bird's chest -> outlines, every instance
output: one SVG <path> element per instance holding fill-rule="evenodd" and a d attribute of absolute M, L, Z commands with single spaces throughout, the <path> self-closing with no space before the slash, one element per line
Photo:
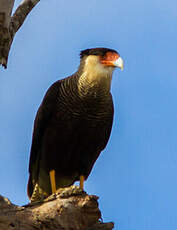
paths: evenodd
<path fill-rule="evenodd" d="M 106 98 L 100 98 L 95 94 L 94 94 L 89 97 L 85 98 L 80 98 L 79 96 L 66 98 L 59 102 L 57 106 L 56 117 L 59 123 L 61 120 L 66 121 L 73 120 L 80 121 L 90 121 L 94 120 L 95 122 L 96 123 L 100 121 L 101 119 L 109 117 L 112 115 L 112 101 L 111 101 Z"/>

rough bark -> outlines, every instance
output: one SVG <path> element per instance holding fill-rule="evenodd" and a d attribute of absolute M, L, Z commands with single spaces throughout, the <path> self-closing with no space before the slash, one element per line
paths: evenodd
<path fill-rule="evenodd" d="M 8 60 L 9 52 L 15 35 L 18 30 L 22 25 L 27 16 L 33 8 L 40 0 L 23 0 L 16 10 L 12 17 L 11 14 L 14 4 L 14 0 L 0 0 L 0 65 L 1 65 L 5 68 L 7 68 L 7 64 Z"/>
<path fill-rule="evenodd" d="M 13 204 L 6 198 L 0 196 L 0 229 L 3 230 L 39 230 L 37 229 L 46 230 L 109 230 L 113 229 L 114 225 L 113 223 L 104 223 L 100 221 L 101 213 L 98 207 L 97 197 L 93 195 L 88 195 L 75 186 L 71 186 L 71 187 L 63 189 L 58 190 L 56 194 L 51 196 L 43 202 L 38 203 L 34 204 L 29 204 L 23 207 L 17 206 Z"/>

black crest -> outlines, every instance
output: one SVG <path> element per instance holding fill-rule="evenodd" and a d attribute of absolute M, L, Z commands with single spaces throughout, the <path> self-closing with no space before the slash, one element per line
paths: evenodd
<path fill-rule="evenodd" d="M 83 58 L 85 56 L 94 55 L 99 56 L 103 56 L 108 52 L 113 52 L 117 53 L 117 51 L 112 49 L 107 48 L 103 48 L 101 47 L 99 48 L 92 48 L 84 50 L 80 52 L 80 57 Z"/>

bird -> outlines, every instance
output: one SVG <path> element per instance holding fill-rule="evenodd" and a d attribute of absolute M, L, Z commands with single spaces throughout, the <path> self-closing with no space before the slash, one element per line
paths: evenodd
<path fill-rule="evenodd" d="M 29 164 L 29 177 L 27 189 L 28 196 L 31 202 L 42 200 L 55 192 L 59 188 L 69 187 L 77 181 L 80 181 L 80 188 L 84 190 L 84 182 L 88 177 L 97 159 L 107 144 L 109 139 L 113 123 L 114 107 L 111 92 L 111 84 L 113 71 L 117 67 L 123 70 L 123 60 L 117 51 L 113 49 L 99 47 L 95 48 L 86 49 L 80 52 L 80 64 L 77 71 L 73 75 L 57 81 L 51 85 L 47 91 L 37 112 L 34 122 Z"/>

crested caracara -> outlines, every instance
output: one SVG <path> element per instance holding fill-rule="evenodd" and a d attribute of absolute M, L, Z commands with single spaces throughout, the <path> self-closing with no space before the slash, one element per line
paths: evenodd
<path fill-rule="evenodd" d="M 48 90 L 39 108 L 34 122 L 34 126 L 31 149 L 29 167 L 28 196 L 32 202 L 43 199 L 56 191 L 56 189 L 72 185 L 76 181 L 80 181 L 80 186 L 83 190 L 83 183 L 88 177 L 94 164 L 101 152 L 106 146 L 111 132 L 113 117 L 113 103 L 110 91 L 113 70 L 117 67 L 123 69 L 123 61 L 117 51 L 105 48 L 95 48 L 81 51 L 80 56 L 80 65 L 76 73 L 68 77 L 54 83 Z"/>

